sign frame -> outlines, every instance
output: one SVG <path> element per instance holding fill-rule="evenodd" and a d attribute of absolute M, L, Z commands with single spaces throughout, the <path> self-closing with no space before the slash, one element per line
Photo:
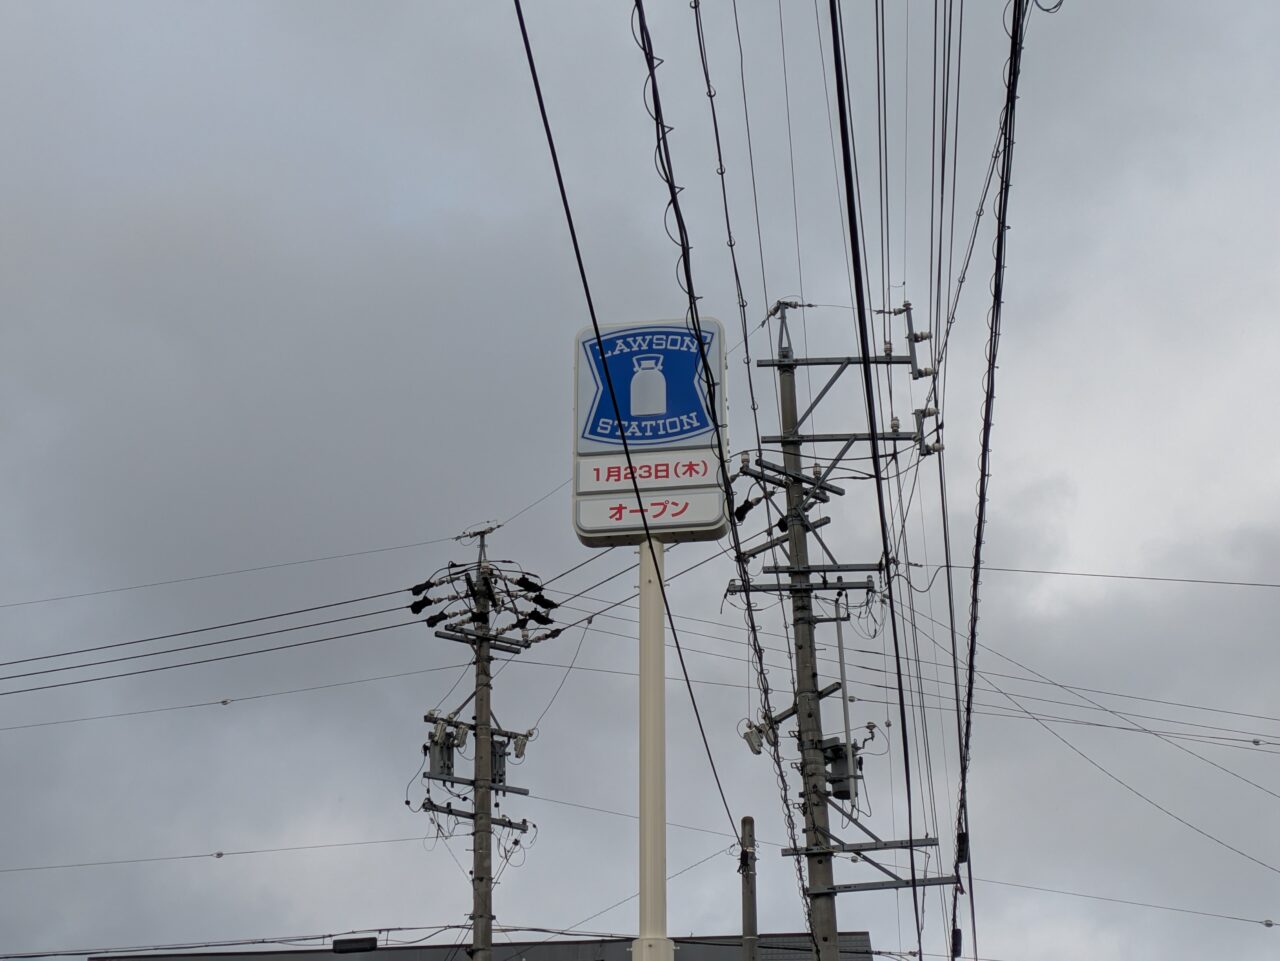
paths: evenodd
<path fill-rule="evenodd" d="M 599 327 L 605 351 L 602 356 L 594 327 L 584 327 L 575 337 L 574 379 L 575 383 L 572 510 L 575 533 L 585 546 L 602 547 L 643 543 L 645 520 L 654 539 L 664 543 L 721 539 L 729 530 L 728 501 L 722 486 L 720 460 L 727 455 L 726 345 L 724 327 L 716 318 L 702 317 L 699 325 L 714 380 L 715 410 L 710 409 L 700 348 L 692 325 L 686 320 L 658 320 Z M 613 407 L 604 373 L 606 366 L 613 378 L 620 411 Z M 626 449 L 630 450 L 633 472 L 627 467 Z M 716 449 L 718 423 L 721 450 Z"/>

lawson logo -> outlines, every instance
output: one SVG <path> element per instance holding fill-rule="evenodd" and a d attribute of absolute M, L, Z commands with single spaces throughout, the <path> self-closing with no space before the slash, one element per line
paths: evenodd
<path fill-rule="evenodd" d="M 581 433 L 584 439 L 621 446 L 624 438 L 629 446 L 659 446 L 713 431 L 697 335 L 683 326 L 640 326 L 602 334 L 603 351 L 592 334 L 580 342 L 597 388 Z M 715 358 L 715 331 L 704 329 L 701 335 L 708 359 Z M 617 400 L 616 410 L 610 397 L 606 369 L 612 380 Z"/>

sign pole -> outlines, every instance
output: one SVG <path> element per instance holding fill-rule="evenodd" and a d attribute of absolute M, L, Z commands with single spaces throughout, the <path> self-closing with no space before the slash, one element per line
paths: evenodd
<path fill-rule="evenodd" d="M 633 961 L 674 961 L 674 944 L 667 936 L 666 876 L 665 703 L 665 646 L 663 584 L 663 543 L 648 541 L 639 546 L 639 935 L 633 944 Z"/>

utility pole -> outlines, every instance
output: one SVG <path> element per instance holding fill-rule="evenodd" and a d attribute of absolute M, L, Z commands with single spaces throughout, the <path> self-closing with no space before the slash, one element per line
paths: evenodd
<path fill-rule="evenodd" d="M 875 574 L 888 579 L 894 559 L 887 556 L 868 563 L 840 563 L 818 532 L 829 520 L 809 520 L 808 510 L 846 492 L 829 479 L 856 443 L 917 444 L 921 458 L 937 451 L 941 445 L 925 443 L 925 421 L 938 413 L 930 407 L 915 411 L 915 431 L 902 431 L 895 416 L 886 432 L 870 423 L 866 432 L 818 433 L 804 431 L 805 423 L 847 370 L 874 365 L 909 367 L 913 379 L 932 375 L 932 369 L 920 365 L 916 345 L 929 337 L 913 330 L 910 304 L 890 313 L 905 316 L 908 352 L 895 354 L 891 340 L 877 356 L 796 357 L 787 326 L 787 311 L 807 305 L 781 300 L 769 312 L 780 319 L 776 359 L 757 361 L 758 366 L 778 368 L 780 434 L 760 437 L 761 444 L 782 447 L 782 464 L 745 456 L 740 474 L 785 491 L 787 509 L 778 525 L 782 533 L 748 552 L 748 557 L 777 547 L 786 550 L 787 564 L 765 565 L 763 574 L 787 578 L 771 582 L 729 583 L 730 593 L 767 592 L 790 595 L 796 671 L 794 704 L 774 716 L 748 722 L 744 737 L 753 753 L 761 753 L 765 742 L 776 752 L 779 727 L 795 716 L 802 785 L 800 806 L 804 817 L 804 845 L 783 850 L 783 855 L 806 858 L 809 920 L 817 961 L 837 961 L 840 950 L 835 895 L 846 892 L 956 883 L 955 877 L 928 876 L 908 879 L 874 859 L 881 850 L 905 850 L 911 858 L 916 848 L 938 845 L 937 837 L 885 841 L 864 824 L 857 804 L 863 746 L 877 734 L 874 723 L 867 724 L 868 737 L 860 744 L 854 744 L 848 717 L 849 692 L 844 667 L 841 622 L 849 619 L 848 604 L 840 602 L 851 590 L 875 591 Z M 819 689 L 815 645 L 816 624 L 835 622 L 841 653 L 841 681 Z M 888 880 L 836 884 L 832 859 L 843 854 L 880 871 Z M 834 369 L 803 412 L 798 410 L 796 368 Z M 820 702 L 838 691 L 844 703 L 844 735 L 824 739 Z M 867 838 L 848 844 L 831 832 L 829 807 Z M 817 451 L 839 445 L 834 455 L 824 453 L 811 472 L 806 472 L 801 453 L 805 444 Z M 834 593 L 834 617 L 815 614 L 815 594 Z M 809 553 L 811 534 L 826 560 L 814 564 Z M 863 575 L 865 580 L 845 580 L 846 573 Z"/>
<path fill-rule="evenodd" d="M 492 678 L 489 627 L 492 587 L 486 553 L 486 539 L 489 529 L 479 531 L 477 585 L 474 622 L 478 625 L 478 636 L 475 642 L 475 750 L 473 808 L 473 911 L 471 916 L 473 928 L 472 961 L 491 961 L 493 912 L 492 907 L 492 728 L 491 705 Z"/>
<path fill-rule="evenodd" d="M 786 512 L 796 675 L 795 702 L 803 787 L 802 793 L 810 900 L 811 924 L 819 961 L 837 961 L 839 951 L 838 928 L 834 893 L 829 893 L 834 883 L 832 856 L 825 848 L 830 835 L 820 698 L 818 692 L 812 595 L 805 508 L 808 490 L 804 481 L 795 379 L 794 352 L 788 335 L 778 349 L 778 372 Z M 781 308 L 781 332 L 786 333 L 786 306 Z"/>
<path fill-rule="evenodd" d="M 756 855 L 754 825 L 754 818 L 745 815 L 741 820 L 741 851 L 740 870 L 742 881 L 742 961 L 758 961 L 758 941 L 756 878 Z"/>
<path fill-rule="evenodd" d="M 412 588 L 420 599 L 410 606 L 415 615 L 434 605 L 441 609 L 425 619 L 427 626 L 436 628 L 435 637 L 467 644 L 475 654 L 475 689 L 458 708 L 446 715 L 433 710 L 423 717 L 433 728 L 423 749 L 430 766 L 423 776 L 429 791 L 420 808 L 425 813 L 472 821 L 472 946 L 469 953 L 474 961 L 492 961 L 493 899 L 493 836 L 495 827 L 521 833 L 529 829 L 529 822 L 493 815 L 494 793 L 527 795 L 529 790 L 506 783 L 506 759 L 512 748 L 517 759 L 523 758 L 533 731 L 510 731 L 494 725 L 492 705 L 493 651 L 515 654 L 561 633 L 548 612 L 559 605 L 545 597 L 537 580 L 517 570 L 507 570 L 487 557 L 487 538 L 497 527 L 484 527 L 459 536 L 478 539 L 478 556 L 474 564 L 449 564 L 442 573 Z M 473 778 L 466 778 L 454 773 L 454 754 L 465 746 L 468 736 L 474 736 Z M 432 799 L 429 786 L 432 781 L 445 784 L 454 798 L 469 790 L 472 809 L 456 807 L 452 799 L 442 804 Z M 458 714 L 474 699 L 474 714 L 469 722 Z M 519 838 L 510 842 L 512 848 L 519 846 Z"/>

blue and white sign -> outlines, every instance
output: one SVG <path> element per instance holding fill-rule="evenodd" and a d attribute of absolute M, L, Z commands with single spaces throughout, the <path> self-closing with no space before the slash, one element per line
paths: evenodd
<path fill-rule="evenodd" d="M 724 365 L 723 328 L 717 320 L 701 318 L 701 349 L 695 332 L 683 321 L 650 323 L 602 328 L 599 344 L 591 327 L 583 330 L 577 337 L 577 434 L 575 448 L 579 454 L 622 451 L 624 435 L 630 450 L 647 450 L 677 447 L 710 447 L 714 442 L 714 422 L 725 423 L 722 385 Z M 717 417 L 712 418 L 703 357 L 713 374 Z M 612 380 L 617 402 L 616 409 L 610 394 L 606 369 Z"/>
<path fill-rule="evenodd" d="M 598 342 L 593 331 L 581 344 L 585 365 L 594 382 L 594 395 L 582 427 L 582 438 L 621 448 L 624 436 L 629 447 L 650 448 L 715 433 L 702 358 L 718 358 L 720 331 L 702 326 L 700 347 L 698 335 L 681 325 L 648 325 L 604 332 Z M 616 395 L 616 409 L 609 391 L 610 378 Z"/>
<path fill-rule="evenodd" d="M 642 542 L 646 523 L 653 534 L 665 541 L 716 539 L 727 530 L 727 509 L 719 468 L 722 451 L 717 449 L 717 423 L 720 443 L 726 443 L 727 422 L 723 387 L 725 366 L 724 329 L 717 320 L 702 317 L 697 333 L 685 321 L 665 321 L 602 328 L 599 340 L 591 327 L 580 332 L 576 341 L 575 466 L 574 505 L 575 525 L 579 538 L 591 547 Z M 624 448 L 633 455 L 628 466 Z"/>

